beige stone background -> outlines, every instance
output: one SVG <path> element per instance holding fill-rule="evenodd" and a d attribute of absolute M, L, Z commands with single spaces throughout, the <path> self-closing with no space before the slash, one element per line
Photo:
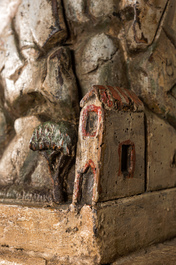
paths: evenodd
<path fill-rule="evenodd" d="M 78 125 L 79 111 L 79 101 L 91 88 L 94 84 L 118 86 L 130 89 L 136 93 L 145 105 L 146 167 L 145 192 L 155 192 L 167 189 L 168 194 L 176 185 L 176 42 L 176 0 L 118 0 L 96 0 L 76 0 L 51 1 L 43 0 L 10 0 L 0 0 L 0 7 L 0 196 L 1 202 L 39 206 L 52 201 L 52 185 L 46 160 L 36 152 L 32 152 L 29 148 L 29 141 L 35 127 L 44 121 L 51 120 L 55 122 L 62 120 L 71 121 L 74 125 Z M 175 195 L 168 195 L 168 208 L 174 205 L 173 199 Z M 174 229 L 170 234 L 168 226 L 162 240 L 174 235 Z M 44 260 L 35 256 L 35 264 L 46 264 Z M 74 164 L 68 179 L 73 182 L 74 173 Z M 170 215 L 171 225 L 175 227 L 174 217 L 176 212 Z M 91 256 L 88 249 L 85 255 L 84 251 L 80 255 Z M 52 10 L 52 4 L 58 7 L 57 12 Z M 14 241 L 11 247 L 21 248 Z M 71 183 L 68 192 L 71 198 L 72 188 Z M 26 264 L 19 258 L 16 264 Z M 5 236 L 1 241 L 2 245 L 6 242 Z M 32 256 L 29 260 L 29 264 L 33 263 Z M 51 227 L 46 227 L 46 231 L 51 231 Z M 149 238 L 146 245 L 154 239 Z M 94 248 L 94 242 L 90 238 L 91 244 Z M 57 55 L 57 51 L 61 51 L 61 55 Z M 84 235 L 84 228 L 79 224 L 82 230 Z M 30 214 L 34 219 L 35 213 Z M 51 251 L 53 257 L 56 253 Z M 162 212 L 159 205 L 158 211 Z M 143 246 L 143 241 L 138 240 Z M 78 218 L 73 222 L 79 222 Z M 127 253 L 122 251 L 120 255 Z M 9 257 L 9 265 L 12 261 Z M 39 214 L 44 215 L 43 211 Z M 29 247 L 25 248 L 29 251 Z"/>
<path fill-rule="evenodd" d="M 147 190 L 153 190 L 175 185 L 175 150 L 176 106 L 175 86 L 176 82 L 175 25 L 175 1 L 107 1 L 73 1 L 65 0 L 61 3 L 60 1 L 52 1 L 58 4 L 58 16 L 62 30 L 58 35 L 54 31 L 57 20 L 52 13 L 52 4 L 47 1 L 26 1 L 1 1 L 1 43 L 0 60 L 1 77 L 0 152 L 0 173 L 1 197 L 31 199 L 35 201 L 47 201 L 51 199 L 51 191 L 52 185 L 45 159 L 37 154 L 32 153 L 28 148 L 28 143 L 34 128 L 43 121 L 54 120 L 71 120 L 77 123 L 78 117 L 78 102 L 85 93 L 90 90 L 93 84 L 111 85 L 123 87 L 133 90 L 145 104 L 147 116 L 148 155 L 147 159 L 148 175 Z M 66 57 L 59 61 L 60 72 L 63 76 L 62 83 L 57 83 L 58 59 L 52 59 L 55 50 L 60 47 L 64 47 Z M 166 184 L 164 179 L 166 175 L 170 176 Z M 160 169 L 164 176 L 160 176 Z M 51 38 L 52 33 L 55 37 Z"/>

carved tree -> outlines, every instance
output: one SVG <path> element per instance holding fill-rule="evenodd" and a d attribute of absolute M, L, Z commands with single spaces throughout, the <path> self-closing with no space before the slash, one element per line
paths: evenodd
<path fill-rule="evenodd" d="M 60 122 L 56 124 L 51 122 L 46 122 L 36 128 L 33 133 L 32 137 L 30 141 L 30 148 L 34 151 L 38 150 L 43 154 L 46 159 L 48 163 L 53 183 L 53 198 L 56 203 L 62 203 L 64 200 L 64 193 L 63 186 L 64 178 L 68 173 L 69 168 L 72 161 L 75 155 L 76 140 L 77 138 L 76 131 L 72 124 L 65 122 Z"/>

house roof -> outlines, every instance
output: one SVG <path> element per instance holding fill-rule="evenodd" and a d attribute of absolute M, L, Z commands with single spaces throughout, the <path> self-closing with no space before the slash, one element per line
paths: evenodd
<path fill-rule="evenodd" d="M 144 110 L 144 107 L 142 101 L 137 97 L 135 93 L 130 90 L 122 88 L 109 86 L 95 85 L 94 85 L 90 91 L 84 96 L 80 103 L 80 106 L 83 107 L 89 100 L 91 98 L 95 96 L 99 99 L 105 109 L 110 110 L 116 110 L 127 111 L 140 112 Z"/>

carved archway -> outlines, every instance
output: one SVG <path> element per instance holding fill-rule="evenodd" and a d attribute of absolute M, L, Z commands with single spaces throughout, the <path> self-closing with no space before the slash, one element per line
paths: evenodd
<path fill-rule="evenodd" d="M 91 201 L 90 198 L 86 201 L 83 200 L 83 203 L 90 204 L 94 201 L 94 199 L 96 196 L 97 191 L 96 188 L 98 185 L 97 186 L 96 172 L 96 168 L 94 163 L 90 158 L 89 160 L 81 170 L 77 172 L 77 174 L 75 180 L 74 187 L 73 200 L 73 204 L 79 203 L 83 197 L 84 197 L 85 200 L 86 196 L 81 193 L 85 190 L 86 186 L 89 190 L 89 191 L 87 190 L 86 192 L 90 194 L 92 191 Z M 92 184 L 91 185 L 90 187 L 87 185 L 85 185 L 85 187 L 83 187 L 85 183 L 83 183 L 84 179 L 84 175 L 88 173 L 87 180 L 87 184 Z M 90 180 L 91 176 L 92 174 L 93 181 Z M 89 202 L 89 203 L 86 202 L 90 201 Z"/>

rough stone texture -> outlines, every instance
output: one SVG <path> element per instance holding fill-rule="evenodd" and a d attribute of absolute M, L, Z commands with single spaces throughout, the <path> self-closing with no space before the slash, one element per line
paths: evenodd
<path fill-rule="evenodd" d="M 90 39 L 85 48 L 82 57 L 82 63 L 83 73 L 85 74 L 90 72 L 94 70 L 98 67 L 98 63 L 100 63 L 103 61 L 105 61 L 110 60 L 115 53 L 117 49 L 110 38 L 103 33 L 95 36 Z"/>
<path fill-rule="evenodd" d="M 47 72 L 43 83 L 41 88 L 41 92 L 48 101 L 49 106 L 47 110 L 50 114 L 51 119 L 58 121 L 62 119 L 71 121 L 76 123 L 76 119 L 79 113 L 78 98 L 77 87 L 75 77 L 73 73 L 71 61 L 71 56 L 68 48 L 64 47 L 57 48 L 50 53 L 47 59 Z M 48 115 L 47 111 L 45 115 Z"/>
<path fill-rule="evenodd" d="M 0 67 L 1 71 L 1 87 L 0 91 L 2 95 L 2 113 L 1 117 L 2 131 L 2 146 L 0 166 L 1 182 L 1 196 L 17 198 L 21 198 L 34 201 L 47 201 L 51 199 L 51 181 L 48 172 L 47 163 L 43 163 L 39 155 L 29 152 L 29 137 L 37 125 L 42 122 L 51 120 L 57 123 L 62 120 L 69 121 L 73 124 L 75 130 L 79 113 L 77 85 L 75 77 L 73 72 L 71 55 L 68 47 L 60 46 L 66 41 L 67 35 L 67 30 L 65 25 L 61 1 L 38 1 L 37 4 L 33 1 L 24 0 L 18 3 L 20 7 L 14 6 L 14 10 L 7 19 L 0 34 L 2 46 L 1 55 L 2 59 Z M 25 125 L 22 130 L 17 132 L 13 139 L 9 137 L 4 137 L 4 134 L 9 131 L 4 127 L 3 118 L 4 113 L 6 117 L 11 116 L 11 130 L 15 128 L 18 118 L 32 116 L 34 120 L 38 121 L 35 126 Z M 21 186 L 20 191 L 18 186 L 19 182 Z M 9 11 L 11 5 L 13 2 L 9 3 Z M 45 195 L 50 197 L 45 200 Z M 7 120 L 7 128 L 10 122 Z M 40 168 L 42 162 L 44 167 Z M 15 120 L 15 126 L 12 125 Z M 76 135 L 74 140 L 76 143 Z M 69 184 L 70 187 L 74 185 Z"/>
<path fill-rule="evenodd" d="M 1 36 L 7 33 L 6 30 L 10 23 L 12 19 L 15 15 L 21 2 L 21 0 L 5 0 L 7 1 L 2 1 L 0 5 L 2 13 L 1 14 L 0 34 Z"/>
<path fill-rule="evenodd" d="M 38 208 L 7 205 L 0 204 L 0 235 L 0 244 L 10 250 L 17 249 L 33 257 L 43 258 L 52 264 L 104 264 L 112 262 L 123 255 L 154 243 L 160 242 L 176 236 L 176 231 L 175 210 L 173 207 L 176 197 L 176 188 L 159 192 L 154 192 L 117 200 L 112 202 L 100 203 L 94 208 L 87 206 L 83 206 L 80 212 L 63 209 L 66 205 L 57 209 L 49 208 Z"/>
<path fill-rule="evenodd" d="M 69 262 L 69 259 L 76 258 L 79 260 L 81 256 L 86 257 L 96 263 L 98 262 L 99 258 L 97 250 L 97 244 L 95 240 L 93 229 L 94 224 L 93 213 L 89 206 L 86 206 L 82 208 L 79 214 L 67 210 L 43 208 L 40 209 L 16 206 L 1 205 L 0 209 L 1 213 L 0 228 L 1 233 L 0 244 L 12 246 L 17 249 L 21 248 L 26 251 L 34 251 L 49 260 L 53 258 L 62 257 L 65 261 Z M 8 224 L 6 221 L 8 217 Z"/>
<path fill-rule="evenodd" d="M 90 1 L 80 0 L 76 1 L 66 0 L 38 1 L 30 0 L 2 0 L 0 4 L 0 115 L 0 170 L 3 175 L 0 181 L 1 202 L 7 203 L 38 206 L 28 222 L 32 222 L 30 240 L 34 236 L 37 249 L 40 236 L 40 221 L 44 219 L 48 220 L 47 236 L 43 238 L 42 243 L 52 237 L 52 219 L 46 216 L 47 209 L 40 209 L 41 206 L 52 206 L 52 184 L 47 165 L 43 157 L 29 151 L 27 142 L 32 135 L 32 129 L 27 121 L 31 116 L 34 123 L 69 121 L 76 127 L 79 114 L 78 100 L 88 92 L 94 84 L 118 86 L 133 90 L 150 110 L 146 112 L 145 130 L 146 150 L 146 167 L 144 171 L 142 157 L 142 170 L 145 174 L 146 194 L 129 199 L 119 200 L 116 206 L 113 202 L 105 205 L 99 210 L 105 212 L 104 220 L 98 219 L 100 226 L 98 234 L 106 232 L 100 243 L 101 253 L 114 257 L 121 255 L 156 241 L 161 241 L 175 235 L 175 196 L 174 189 L 149 193 L 150 190 L 170 188 L 176 185 L 175 176 L 176 153 L 175 149 L 176 109 L 176 59 L 175 55 L 176 39 L 176 18 L 175 14 L 176 6 L 175 0 L 137 0 L 106 1 L 104 0 Z M 74 256 L 56 257 L 48 258 L 48 263 L 52 264 L 82 264 L 97 264 L 94 260 L 94 254 L 99 255 L 99 250 L 90 243 L 93 251 L 82 253 L 81 260 Z M 15 216 L 4 217 L 4 225 L 11 226 L 12 233 L 8 236 L 9 243 L 14 233 L 19 236 L 19 240 L 28 248 L 25 238 L 26 234 L 20 234 L 21 230 L 14 230 L 17 226 L 9 222 Z M 74 177 L 74 164 L 68 173 L 67 193 L 69 202 L 71 200 Z M 83 252 L 81 242 L 74 246 L 73 238 L 69 237 L 68 243 L 73 242 L 73 250 L 65 245 L 69 253 L 79 250 Z M 54 242 L 49 245 L 49 241 L 42 251 L 47 253 L 55 249 Z M 37 213 L 45 211 L 44 215 L 37 217 L 38 223 L 34 223 Z M 34 211 L 33 208 L 20 208 L 20 211 Z M 86 233 L 82 233 L 81 240 L 86 241 Z M 101 263 L 111 262 L 103 256 Z M 18 238 L 12 242 L 11 248 L 18 242 Z M 62 244 L 67 235 L 63 234 Z M 60 247 L 56 239 L 56 249 Z M 35 244 L 30 246 L 35 252 Z M 114 223 L 119 220 L 118 227 Z M 25 123 L 19 123 L 24 119 Z M 167 216 L 165 208 L 168 209 Z M 89 171 L 85 173 L 91 175 Z"/>
<path fill-rule="evenodd" d="M 117 261 L 118 262 L 113 263 L 113 265 L 151 265 L 151 264 L 156 265 L 163 265 L 161 264 L 170 265 L 174 265 L 176 260 L 176 239 L 169 241 L 167 241 L 163 244 L 159 244 L 155 246 L 150 247 L 136 253 L 132 254 L 127 257 L 122 258 Z"/>
<path fill-rule="evenodd" d="M 136 61 L 130 65 L 131 84 L 135 92 L 140 93 L 142 98 L 151 110 L 153 110 L 162 117 L 166 118 L 171 124 L 175 126 L 175 116 L 176 106 L 174 94 L 174 88 L 176 80 L 175 69 L 175 56 L 173 56 L 175 53 L 175 48 L 164 32 L 162 32 L 159 39 L 157 44 L 156 44 L 144 54 L 141 56 L 136 57 Z M 135 75 L 137 77 L 135 79 L 131 76 Z"/>
<path fill-rule="evenodd" d="M 36 125 L 40 123 L 36 117 L 25 117 L 27 118 L 23 118 L 16 120 L 15 125 L 16 135 L 15 137 L 1 159 L 0 168 L 1 176 L 1 185 L 5 184 L 7 185 L 14 182 L 17 176 L 19 176 L 20 170 L 29 152 L 28 145 L 31 134 Z M 5 170 L 8 168 L 9 171 Z M 18 162 L 15 161 L 18 160 Z"/>
<path fill-rule="evenodd" d="M 76 2 L 71 0 L 64 0 L 64 4 L 65 10 L 67 17 L 68 20 L 71 21 L 75 22 L 82 23 L 89 21 L 89 19 L 86 15 L 86 1 L 82 0 L 77 0 Z"/>
<path fill-rule="evenodd" d="M 159 118 L 151 112 L 146 112 L 147 120 L 147 133 L 148 137 L 147 150 L 147 191 L 155 190 L 172 187 L 176 186 L 176 132 L 172 126 L 171 126 L 163 120 Z"/>
<path fill-rule="evenodd" d="M 127 44 L 130 51 L 134 51 L 137 49 L 144 49 L 148 46 L 151 45 L 156 35 L 158 30 L 158 26 L 163 15 L 164 11 L 167 6 L 168 0 L 160 1 L 149 1 L 142 0 L 138 1 L 120 1 L 120 11 L 122 15 L 122 19 L 124 23 L 124 27 L 126 38 Z"/>
<path fill-rule="evenodd" d="M 161 21 L 158 25 L 160 29 L 157 34 L 155 40 L 149 48 L 144 52 L 135 56 L 130 58 L 129 69 L 129 76 L 132 90 L 134 90 L 142 99 L 147 105 L 150 109 L 161 116 L 162 118 L 167 119 L 170 124 L 175 127 L 176 125 L 175 119 L 176 113 L 175 86 L 176 81 L 175 58 L 175 42 L 174 37 L 171 36 L 171 32 L 175 37 L 175 26 L 174 28 L 175 22 L 174 18 L 175 2 L 170 0 L 165 11 L 165 15 L 163 16 Z"/>
<path fill-rule="evenodd" d="M 133 195 L 143 193 L 145 189 L 144 158 L 145 145 L 144 136 L 144 117 L 143 113 L 124 113 L 122 112 L 117 114 L 115 113 L 106 116 L 105 131 L 104 144 L 105 148 L 103 153 L 101 186 L 102 192 L 100 196 L 100 200 L 105 201 L 114 199 L 120 197 L 124 197 Z M 134 174 L 132 177 L 126 176 L 123 173 L 119 174 L 119 170 L 122 166 L 122 163 L 126 163 L 124 156 L 121 159 L 121 166 L 119 160 L 119 144 L 126 141 L 127 139 L 134 143 L 135 147 L 135 165 Z M 125 164 L 124 166 L 129 167 Z"/>
<path fill-rule="evenodd" d="M 0 153 L 0 157 L 1 157 L 3 146 L 4 141 L 5 143 L 7 129 L 7 125 L 5 116 L 2 110 L 0 108 L 0 151 L 1 149 Z"/>
<path fill-rule="evenodd" d="M 20 250 L 10 249 L 6 246 L 0 248 L 0 265 L 29 265 L 33 264 L 38 265 L 46 265 L 46 263 L 45 259 L 36 257 L 32 257 L 32 254 L 31 257 L 22 251 L 22 249 Z"/>
<path fill-rule="evenodd" d="M 55 5 L 45 0 L 43 1 L 32 1 L 24 0 L 18 9 L 17 14 L 15 18 L 16 30 L 19 37 L 20 43 L 20 48 L 26 48 L 26 46 L 30 47 L 31 44 L 34 48 L 36 44 L 41 49 L 47 50 L 53 47 L 58 43 L 62 43 L 66 39 L 67 35 L 67 31 L 65 25 L 62 12 L 62 6 L 60 0 L 55 1 Z"/>
<path fill-rule="evenodd" d="M 105 264 L 112 261 L 117 258 L 131 252 L 154 243 L 161 242 L 169 238 L 175 237 L 176 231 L 175 210 L 173 206 L 175 202 L 176 191 L 174 188 L 169 190 L 165 190 L 161 192 L 154 192 L 119 200 L 115 202 L 108 202 L 100 205 L 97 210 L 98 220 L 98 225 L 97 229 L 98 233 L 98 241 L 100 245 L 100 254 L 102 257 L 101 263 Z"/>
<path fill-rule="evenodd" d="M 111 0 L 107 2 L 106 0 L 99 0 L 95 2 L 96 1 L 91 0 L 90 3 L 89 10 L 92 15 L 97 18 L 102 17 L 104 17 L 110 15 L 117 10 L 117 5 L 116 1 L 112 0 Z"/>
<path fill-rule="evenodd" d="M 42 193 L 38 198 L 37 196 L 36 201 L 47 201 L 50 197 L 46 199 L 42 196 L 51 196 L 49 190 L 51 190 L 52 185 L 51 182 L 50 175 L 47 164 L 44 162 L 44 158 L 38 156 L 37 153 L 35 156 L 29 149 L 29 142 L 32 133 L 35 127 L 41 123 L 37 118 L 33 116 L 23 118 L 17 119 L 14 126 L 15 127 L 16 135 L 11 142 L 4 153 L 0 162 L 0 172 L 1 178 L 0 182 L 1 188 L 0 194 L 1 198 L 5 197 L 14 199 L 34 201 L 37 194 L 40 190 Z M 46 191 L 43 195 L 43 189 L 47 187 Z"/>
<path fill-rule="evenodd" d="M 117 41 L 104 33 L 91 36 L 91 39 L 86 36 L 79 41 L 79 45 L 75 52 L 76 71 L 82 90 L 82 94 L 84 95 L 90 90 L 92 86 L 97 84 L 117 86 L 122 87 L 128 87 L 128 83 L 127 78 L 125 74 L 125 67 L 126 68 L 124 59 Z M 121 71 L 122 68 L 124 71 Z"/>

